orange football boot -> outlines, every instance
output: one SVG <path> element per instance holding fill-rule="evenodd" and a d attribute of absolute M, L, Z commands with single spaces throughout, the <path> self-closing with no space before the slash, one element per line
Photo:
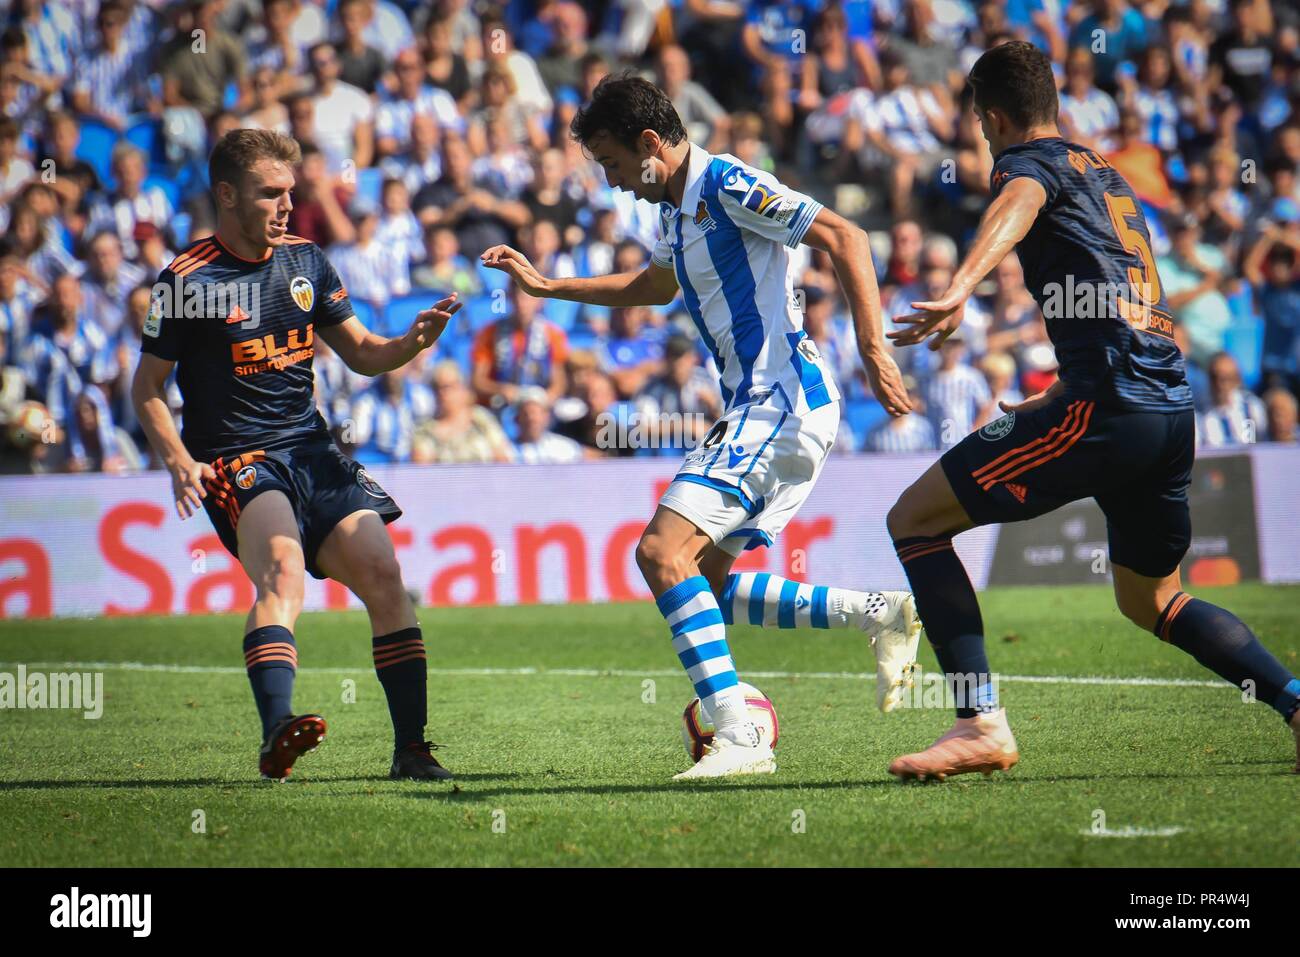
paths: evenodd
<path fill-rule="evenodd" d="M 995 770 L 1006 771 L 1019 761 L 1017 746 L 1006 719 L 1005 708 L 995 712 L 957 719 L 955 725 L 925 750 L 896 758 L 889 767 L 889 772 L 903 779 L 932 779 L 943 780 L 950 775 L 978 772 L 989 776 Z"/>

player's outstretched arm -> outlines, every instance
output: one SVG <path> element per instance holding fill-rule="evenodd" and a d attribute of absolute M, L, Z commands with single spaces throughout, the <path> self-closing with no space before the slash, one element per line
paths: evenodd
<path fill-rule="evenodd" d="M 910 304 L 918 313 L 895 320 L 906 328 L 887 334 L 897 345 L 913 345 L 932 337 L 929 348 L 936 351 L 959 326 L 964 316 L 964 303 L 976 286 L 1028 233 L 1047 198 L 1044 187 L 1030 177 L 1020 176 L 1008 182 L 986 211 L 970 250 L 955 274 L 946 293 L 934 301 L 918 301 Z"/>
<path fill-rule="evenodd" d="M 674 271 L 652 264 L 640 271 L 620 273 L 588 278 L 550 278 L 542 276 L 525 255 L 509 246 L 499 245 L 488 249 L 480 256 L 484 266 L 505 272 L 525 292 L 535 297 L 567 300 L 602 306 L 619 307 L 668 304 L 677 295 L 678 287 Z"/>
<path fill-rule="evenodd" d="M 883 312 L 868 237 L 864 231 L 829 209 L 821 208 L 804 236 L 803 243 L 828 252 L 849 305 L 854 324 L 859 352 L 875 397 L 891 415 L 900 416 L 911 412 L 911 404 L 898 367 L 886 348 L 883 332 Z"/>
<path fill-rule="evenodd" d="M 403 336 L 390 339 L 370 332 L 354 315 L 338 325 L 321 328 L 318 333 L 351 370 L 363 375 L 375 376 L 403 366 L 424 350 L 432 346 L 441 336 L 450 320 L 462 306 L 454 293 L 417 314 L 411 326 Z"/>
<path fill-rule="evenodd" d="M 151 446 L 158 455 L 171 476 L 176 510 L 182 521 L 202 507 L 201 500 L 207 496 L 203 484 L 204 480 L 215 478 L 215 473 L 208 463 L 196 462 L 182 443 L 163 392 L 176 362 L 143 352 L 133 380 L 131 392 L 134 408 Z"/>

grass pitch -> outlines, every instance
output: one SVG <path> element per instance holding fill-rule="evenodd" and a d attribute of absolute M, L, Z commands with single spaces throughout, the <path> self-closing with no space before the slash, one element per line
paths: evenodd
<path fill-rule="evenodd" d="M 387 780 L 391 730 L 383 695 L 371 668 L 368 625 L 362 613 L 304 615 L 296 632 L 301 660 L 294 708 L 326 715 L 331 734 L 283 786 L 257 782 L 258 728 L 239 647 L 243 616 L 0 623 L 0 671 L 63 671 L 71 661 L 104 673 L 104 713 L 98 721 L 60 710 L 0 711 L 0 866 L 750 865 L 1023 866 L 1292 865 L 1300 837 L 1292 737 L 1267 705 L 1247 703 L 1228 685 L 1077 683 L 1014 680 L 1016 676 L 1212 679 L 1192 659 L 1121 620 L 1106 588 L 995 590 L 982 595 L 991 658 L 1021 751 L 1022 763 L 1009 774 L 920 785 L 895 782 L 885 771 L 892 756 L 923 747 L 950 724 L 948 710 L 875 711 L 871 653 L 857 633 L 730 629 L 740 673 L 774 699 L 782 721 L 776 776 L 692 785 L 668 780 L 687 763 L 679 737 L 680 713 L 692 693 L 671 652 L 667 631 L 652 604 L 421 610 L 430 659 L 431 738 L 447 746 L 438 755 L 457 774 L 456 787 Z M 1299 588 L 1251 585 L 1197 592 L 1241 615 L 1292 671 L 1300 670 Z M 936 667 L 923 641 L 922 665 Z"/>

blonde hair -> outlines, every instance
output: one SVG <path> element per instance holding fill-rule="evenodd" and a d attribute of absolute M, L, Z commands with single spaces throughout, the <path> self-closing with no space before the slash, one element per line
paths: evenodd
<path fill-rule="evenodd" d="M 214 148 L 209 159 L 210 184 L 214 190 L 219 182 L 227 182 L 239 188 L 254 165 L 265 158 L 282 162 L 292 167 L 302 162 L 301 149 L 297 141 L 287 135 L 271 130 L 241 128 L 230 131 L 223 135 Z"/>

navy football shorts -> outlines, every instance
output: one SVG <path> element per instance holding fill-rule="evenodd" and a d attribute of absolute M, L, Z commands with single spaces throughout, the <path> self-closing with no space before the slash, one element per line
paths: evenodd
<path fill-rule="evenodd" d="M 388 524 L 403 514 L 393 499 L 354 461 L 346 458 L 330 441 L 277 451 L 251 451 L 211 462 L 217 478 L 205 483 L 207 494 L 203 505 L 223 545 L 238 558 L 236 529 L 242 510 L 258 495 L 275 489 L 284 493 L 294 511 L 307 569 L 318 580 L 327 577 L 315 563 L 316 554 L 330 532 L 346 516 L 361 509 L 372 509 Z"/>
<path fill-rule="evenodd" d="M 1175 571 L 1189 547 L 1191 528 L 1187 495 L 1194 457 L 1195 427 L 1191 410 L 1167 414 L 1108 409 L 1090 401 L 1060 397 L 1032 411 L 1008 414 L 969 435 L 941 457 L 941 465 L 960 503 L 976 526 L 1029 520 L 1077 499 L 1094 498 L 1106 517 L 1111 561 L 1146 577 L 1164 577 Z"/>

